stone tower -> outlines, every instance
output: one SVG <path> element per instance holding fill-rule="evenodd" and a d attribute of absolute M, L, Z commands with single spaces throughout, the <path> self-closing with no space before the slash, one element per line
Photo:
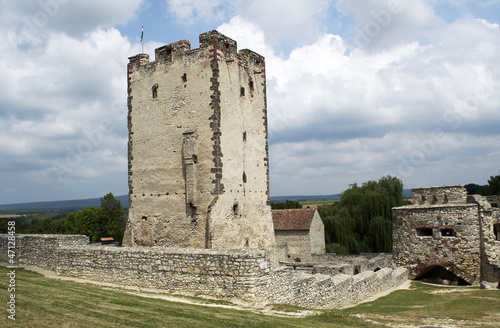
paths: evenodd
<path fill-rule="evenodd" d="M 249 50 L 238 50 L 235 41 L 215 31 L 199 35 L 200 49 L 190 49 L 190 41 L 183 40 L 155 49 L 155 62 L 150 62 L 148 54 L 140 54 L 129 58 L 128 70 L 129 188 L 129 216 L 124 242 L 125 246 L 161 246 L 165 247 L 231 249 L 254 248 L 274 252 L 275 243 L 269 196 L 265 63 L 263 57 Z"/>

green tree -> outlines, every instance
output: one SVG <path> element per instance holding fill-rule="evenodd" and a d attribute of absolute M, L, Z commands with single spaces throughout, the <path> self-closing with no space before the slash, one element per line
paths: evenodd
<path fill-rule="evenodd" d="M 109 193 L 102 198 L 101 199 L 101 208 L 89 207 L 77 212 L 69 213 L 64 219 L 62 225 L 65 233 L 76 234 L 84 234 L 88 236 L 91 241 L 96 241 L 100 238 L 105 237 L 112 237 L 116 240 L 121 241 L 124 233 L 126 223 L 126 219 L 123 208 L 120 201 L 115 198 L 112 193 Z"/>
<path fill-rule="evenodd" d="M 363 183 L 361 187 L 353 183 L 342 195 L 340 200 L 337 204 L 321 206 L 318 210 L 325 224 L 325 240 L 327 244 L 338 245 L 328 247 L 355 254 L 362 252 L 390 252 L 392 248 L 392 208 L 404 204 L 402 195 L 403 187 L 401 180 L 387 175 L 378 181 L 370 181 Z"/>
<path fill-rule="evenodd" d="M 101 199 L 101 207 L 99 213 L 99 219 L 100 227 L 99 232 L 102 237 L 112 237 L 116 240 L 122 240 L 125 229 L 126 224 L 126 220 L 121 202 L 114 197 L 112 193 L 109 193 L 102 198 Z"/>
<path fill-rule="evenodd" d="M 89 207 L 77 212 L 76 218 L 76 234 L 83 234 L 88 236 L 91 241 L 96 241 L 101 237 L 100 230 L 100 219 L 99 215 L 100 209 L 93 207 Z"/>
<path fill-rule="evenodd" d="M 78 212 L 71 212 L 63 219 L 63 223 L 64 231 L 67 234 L 79 234 L 79 231 L 77 223 L 78 217 Z"/>
<path fill-rule="evenodd" d="M 491 176 L 489 180 L 488 181 L 489 191 L 489 195 L 500 195 L 500 175 L 496 175 L 498 176 Z"/>
<path fill-rule="evenodd" d="M 298 201 L 295 201 L 287 200 L 284 202 L 275 202 L 271 203 L 271 208 L 274 209 L 297 209 L 302 208 L 302 207 Z"/>

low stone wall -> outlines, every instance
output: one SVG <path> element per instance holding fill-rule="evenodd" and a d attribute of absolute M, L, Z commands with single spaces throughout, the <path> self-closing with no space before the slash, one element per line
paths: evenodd
<path fill-rule="evenodd" d="M 214 297 L 258 300 L 267 303 L 284 303 L 307 307 L 328 308 L 339 308 L 349 306 L 388 288 L 400 285 L 407 277 L 406 269 L 394 269 L 384 268 L 376 272 L 365 271 L 353 276 L 344 274 L 331 275 L 306 273 L 302 270 L 295 270 L 291 267 L 268 268 L 269 259 L 264 251 L 250 250 L 177 249 L 158 247 L 115 247 L 91 245 L 87 237 L 79 235 L 16 235 L 16 253 L 15 264 L 33 266 L 52 271 L 63 276 L 124 285 L 184 292 L 199 293 Z M 8 262 L 8 235 L 0 233 L 0 262 Z M 370 259 L 377 261 L 377 256 Z"/>
<path fill-rule="evenodd" d="M 245 297 L 253 292 L 255 279 L 269 272 L 268 261 L 265 252 L 257 250 L 224 250 L 123 247 L 90 246 L 86 236 L 55 235 L 16 235 L 16 264 L 29 265 L 52 271 L 64 276 L 125 285 L 188 292 L 196 292 L 218 297 Z M 7 235 L 3 234 L 0 238 L 0 261 L 7 262 Z"/>
<path fill-rule="evenodd" d="M 269 303 L 285 303 L 300 306 L 329 309 L 336 308 L 341 308 L 350 306 L 390 288 L 398 286 L 407 280 L 408 272 L 405 268 L 384 268 L 376 272 L 370 271 L 365 271 L 353 276 L 352 275 L 340 274 L 334 276 L 321 274 L 310 274 L 300 271 L 295 271 L 289 268 L 281 267 L 271 271 L 268 278 L 262 279 L 258 287 L 257 296 Z"/>
<path fill-rule="evenodd" d="M 15 263 L 21 265 L 31 265 L 53 271 L 57 270 L 59 258 L 57 251 L 60 247 L 66 246 L 81 247 L 89 245 L 89 238 L 84 235 L 63 235 L 53 234 L 23 235 L 15 234 Z M 0 234 L 0 262 L 7 262 L 8 234 Z"/>
<path fill-rule="evenodd" d="M 341 255 L 331 254 L 313 255 L 313 260 L 322 264 L 315 264 L 311 273 L 319 273 L 332 275 L 341 273 L 351 275 L 359 273 L 367 270 L 372 271 L 386 267 L 390 267 L 392 260 L 392 254 L 384 253 L 366 253 L 359 255 Z"/>

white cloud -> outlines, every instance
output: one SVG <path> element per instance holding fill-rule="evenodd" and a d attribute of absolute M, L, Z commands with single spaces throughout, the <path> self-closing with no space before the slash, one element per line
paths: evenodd
<path fill-rule="evenodd" d="M 422 36 L 423 30 L 432 26 L 441 24 L 441 19 L 436 16 L 428 2 L 423 0 L 392 0 L 380 1 L 372 0 L 368 1 L 360 0 L 339 0 L 336 4 L 337 10 L 346 15 L 350 14 L 354 15 L 355 23 L 352 28 L 350 41 L 353 47 L 360 48 L 364 48 L 377 50 L 384 49 L 410 42 Z"/>
<path fill-rule="evenodd" d="M 143 1 L 144 0 L 110 0 L 106 1 L 92 0 L 42 0 L 38 1 L 26 0 L 21 0 L 13 1 L 3 0 L 1 4 L 2 6 L 2 13 L 0 17 L 5 25 L 9 28 L 9 32 L 12 39 L 17 38 L 29 39 L 30 41 L 45 37 L 52 31 L 60 31 L 76 37 L 80 36 L 93 30 L 98 26 L 104 28 L 112 27 L 117 24 L 123 24 L 132 18 Z"/>
<path fill-rule="evenodd" d="M 252 21 L 264 31 L 269 41 L 274 44 L 281 39 L 290 40 L 301 43 L 317 36 L 321 32 L 323 32 L 323 27 L 321 23 L 326 16 L 330 2 L 326 0 L 307 1 L 297 0 L 254 0 L 252 1 L 243 1 L 238 9 L 239 14 L 246 19 Z"/>
<path fill-rule="evenodd" d="M 461 165 L 473 165 L 474 161 L 457 156 L 462 152 L 472 153 L 475 145 L 484 145 L 498 137 L 497 124 L 500 120 L 499 105 L 500 73 L 496 59 L 500 54 L 500 31 L 491 24 L 476 19 L 459 19 L 449 25 L 432 25 L 432 43 L 423 46 L 412 37 L 401 38 L 389 47 L 376 50 L 360 48 L 348 53 L 346 40 L 337 35 L 323 33 L 312 43 L 294 49 L 286 59 L 274 53 L 267 38 L 267 34 L 252 22 L 241 17 L 236 17 L 218 29 L 253 50 L 265 55 L 268 81 L 268 108 L 272 194 L 315 193 L 331 193 L 354 182 L 361 182 L 390 174 L 402 177 L 410 186 L 443 184 L 450 180 L 452 175 L 441 167 L 455 166 L 457 158 L 461 158 Z M 426 22 L 433 17 L 427 7 L 416 13 L 419 28 L 426 27 Z M 451 183 L 466 183 L 479 180 L 480 173 L 471 172 L 468 180 L 455 181 Z M 425 174 L 431 170 L 442 170 L 442 178 Z M 489 153 L 488 157 L 492 164 L 498 160 L 499 154 Z"/>
<path fill-rule="evenodd" d="M 200 20 L 203 21 L 217 20 L 222 19 L 233 12 L 233 7 L 240 1 L 220 0 L 213 0 L 209 1 L 203 0 L 166 0 L 166 2 L 169 12 L 176 17 L 176 18 L 184 23 L 193 24 Z"/>
<path fill-rule="evenodd" d="M 407 187 L 475 182 L 483 183 L 498 170 L 500 106 L 500 31 L 498 22 L 470 14 L 445 21 L 435 11 L 440 2 L 399 0 L 383 1 L 284 1 L 173 0 L 165 2 L 170 15 L 180 19 L 172 24 L 181 29 L 210 25 L 237 41 L 239 49 L 248 48 L 266 56 L 266 68 L 272 195 L 337 193 L 355 181 L 359 183 L 389 174 L 402 178 Z M 0 178 L 9 192 L 0 193 L 1 197 L 41 199 L 36 195 L 54 189 L 70 198 L 81 188 L 92 198 L 106 185 L 114 192 L 123 193 L 126 189 L 126 85 L 125 80 L 127 57 L 140 52 L 139 44 L 133 45 L 113 26 L 132 19 L 142 1 L 136 0 L 99 2 L 78 0 L 60 2 L 59 12 L 41 26 L 29 37 L 29 21 L 41 8 L 37 1 L 2 2 L 3 8 L 0 14 L 0 69 L 3 73 L 0 82 Z M 327 29 L 333 8 L 340 12 L 343 26 L 338 35 Z M 143 45 L 147 54 L 163 44 L 152 41 Z M 367 42 L 356 44 L 356 34 L 360 31 L 368 36 Z M 284 42 L 291 48 L 285 54 L 281 53 Z M 64 170 L 60 180 L 54 166 Z M 459 6 L 470 6 L 467 1 Z"/>
<path fill-rule="evenodd" d="M 198 0 L 166 0 L 169 13 L 181 24 L 192 25 L 203 22 L 228 20 L 236 16 L 250 22 L 264 32 L 268 41 L 273 45 L 278 45 L 281 41 L 296 44 L 301 44 L 316 37 L 324 28 L 321 23 L 325 19 L 327 11 L 330 5 L 330 1 L 326 0 L 305 1 L 299 0 L 252 0 L 248 1 L 236 0 L 216 0 L 212 1 Z"/>
<path fill-rule="evenodd" d="M 83 187 L 93 179 L 115 178 L 122 179 L 126 168 L 126 81 L 124 77 L 128 56 L 139 51 L 132 48 L 130 43 L 114 27 L 106 30 L 96 29 L 81 38 L 71 37 L 64 33 L 50 33 L 44 43 L 37 47 L 36 57 L 31 50 L 19 48 L 7 49 L 4 42 L 2 51 L 5 55 L 0 63 L 3 72 L 2 87 L 0 91 L 0 127 L 0 153 L 3 159 L 1 164 L 3 179 L 7 181 L 17 177 L 18 181 L 38 185 L 47 185 L 47 192 L 62 185 L 71 185 L 79 180 Z M 20 197 L 12 193 L 11 197 Z"/>

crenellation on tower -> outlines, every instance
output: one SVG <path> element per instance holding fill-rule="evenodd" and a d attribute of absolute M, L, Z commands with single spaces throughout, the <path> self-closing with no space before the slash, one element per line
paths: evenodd
<path fill-rule="evenodd" d="M 148 64 L 149 62 L 149 55 L 147 54 L 140 54 L 133 56 L 129 57 L 129 65 L 132 64 L 137 64 L 141 65 Z"/>
<path fill-rule="evenodd" d="M 182 40 L 175 42 L 155 49 L 155 62 L 167 61 L 166 62 L 172 61 L 176 58 L 183 57 L 187 52 L 191 50 L 191 43 L 186 40 Z"/>

